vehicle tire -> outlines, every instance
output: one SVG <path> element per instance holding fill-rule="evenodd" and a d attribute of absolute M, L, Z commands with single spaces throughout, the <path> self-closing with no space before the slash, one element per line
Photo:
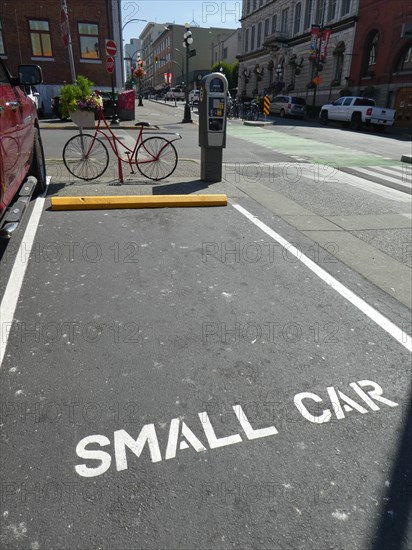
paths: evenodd
<path fill-rule="evenodd" d="M 327 111 L 323 110 L 320 114 L 320 123 L 323 125 L 327 125 L 328 121 L 328 115 Z"/>
<path fill-rule="evenodd" d="M 279 114 L 281 118 L 285 118 L 286 114 L 284 109 L 281 109 Z"/>
<path fill-rule="evenodd" d="M 107 148 L 101 140 L 89 134 L 79 134 L 68 140 L 63 149 L 63 160 L 66 167 L 69 172 L 76 177 L 83 180 L 88 181 L 98 178 L 106 171 L 109 161 L 109 156 Z"/>
<path fill-rule="evenodd" d="M 358 114 L 354 114 L 350 122 L 350 129 L 356 131 L 360 129 L 362 123 L 361 118 L 362 117 Z"/>
<path fill-rule="evenodd" d="M 32 161 L 29 173 L 28 175 L 36 177 L 37 182 L 34 191 L 35 195 L 42 193 L 46 188 L 46 167 L 42 142 L 39 129 L 35 127 L 34 131 L 33 154 Z"/>
<path fill-rule="evenodd" d="M 173 144 L 166 139 L 162 137 L 153 136 L 146 139 L 139 145 L 136 154 L 135 159 L 139 172 L 144 176 L 151 180 L 158 181 L 166 178 L 172 174 L 176 167 L 178 159 L 177 153 Z"/>

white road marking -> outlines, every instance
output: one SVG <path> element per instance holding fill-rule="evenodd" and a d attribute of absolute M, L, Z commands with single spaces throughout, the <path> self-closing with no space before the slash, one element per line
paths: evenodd
<path fill-rule="evenodd" d="M 47 180 L 46 190 L 37 198 L 25 232 L 18 251 L 16 257 L 0 306 L 0 315 L 3 327 L 11 326 L 24 278 L 28 263 L 25 259 L 28 251 L 30 256 L 37 229 L 43 209 L 50 181 L 50 176 Z M 10 331 L 4 329 L 0 338 L 0 369 L 4 357 Z"/>
<path fill-rule="evenodd" d="M 402 181 L 402 175 L 400 172 L 397 177 L 392 177 L 384 173 L 380 172 L 378 168 L 374 169 L 369 169 L 360 167 L 356 167 L 356 171 L 360 173 L 378 178 L 394 183 L 402 184 L 406 187 L 411 187 L 411 183 L 406 181 Z M 388 172 L 388 174 L 393 174 L 393 172 Z"/>
<path fill-rule="evenodd" d="M 310 259 L 294 246 L 248 211 L 239 205 L 232 202 L 232 206 L 253 223 L 268 235 L 275 240 L 291 254 L 299 260 L 316 275 L 327 284 L 384 330 L 409 351 L 412 352 L 412 338 L 383 315 L 350 290 Z"/>

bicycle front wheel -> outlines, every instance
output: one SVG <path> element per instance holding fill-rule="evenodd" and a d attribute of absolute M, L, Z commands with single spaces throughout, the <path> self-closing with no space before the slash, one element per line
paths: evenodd
<path fill-rule="evenodd" d="M 101 140 L 89 134 L 79 134 L 68 140 L 63 150 L 63 161 L 68 171 L 77 178 L 88 181 L 99 177 L 106 171 L 109 161 L 109 156 L 107 148 Z"/>
<path fill-rule="evenodd" d="M 171 175 L 174 171 L 176 167 L 178 158 L 176 150 L 173 144 L 166 139 L 162 137 L 153 136 L 146 139 L 140 144 L 137 150 L 135 159 L 138 169 L 141 174 L 149 179 L 157 181 L 164 179 Z"/>

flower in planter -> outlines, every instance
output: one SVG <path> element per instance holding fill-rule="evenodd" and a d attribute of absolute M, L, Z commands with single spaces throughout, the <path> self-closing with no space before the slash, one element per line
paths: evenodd
<path fill-rule="evenodd" d="M 95 110 L 103 107 L 103 101 L 101 96 L 97 92 L 93 92 L 92 94 L 81 99 L 77 100 L 77 110 L 81 111 L 85 111 L 94 112 Z"/>
<path fill-rule="evenodd" d="M 133 76 L 135 79 L 138 78 L 143 78 L 146 74 L 146 73 L 143 67 L 139 67 L 133 71 Z"/>
<path fill-rule="evenodd" d="M 101 97 L 98 92 L 93 92 L 91 88 L 93 83 L 83 76 L 79 75 L 76 80 L 75 84 L 64 85 L 61 90 L 61 96 L 60 101 L 62 109 L 62 115 L 68 118 L 69 112 L 84 111 L 95 111 L 104 105 Z"/>

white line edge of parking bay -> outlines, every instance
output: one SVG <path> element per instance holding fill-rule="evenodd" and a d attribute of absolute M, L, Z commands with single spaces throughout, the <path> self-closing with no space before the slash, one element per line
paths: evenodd
<path fill-rule="evenodd" d="M 47 177 L 46 190 L 36 198 L 35 204 L 15 259 L 14 263 L 0 306 L 0 313 L 2 326 L 10 326 L 13 321 L 15 311 L 28 264 L 28 262 L 23 260 L 27 255 L 28 250 L 30 255 L 40 219 L 43 210 L 50 181 L 50 177 Z M 0 341 L 0 368 L 1 368 L 7 346 L 10 330 L 2 330 Z M 23 245 L 24 247 L 24 255 L 23 252 Z"/>
<path fill-rule="evenodd" d="M 230 201 L 233 207 L 268 235 L 279 243 L 282 247 L 287 248 L 288 252 L 293 255 L 322 280 L 373 321 L 390 335 L 409 351 L 412 352 L 412 338 L 404 332 L 404 331 L 350 290 L 332 276 L 285 239 L 261 221 L 254 215 L 239 205 Z"/>

